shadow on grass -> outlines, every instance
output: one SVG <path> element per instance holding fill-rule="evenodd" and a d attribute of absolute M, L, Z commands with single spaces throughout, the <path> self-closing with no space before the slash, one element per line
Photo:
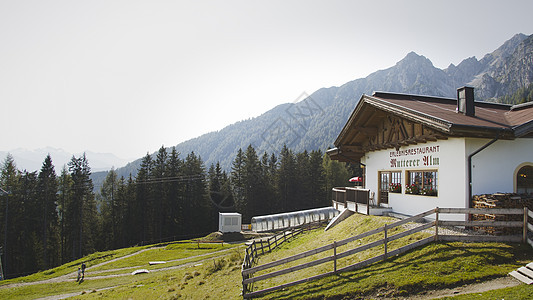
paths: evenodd
<path fill-rule="evenodd" d="M 389 258 L 386 260 L 358 270 L 343 273 L 265 295 L 265 298 L 285 299 L 289 298 L 304 299 L 339 299 L 347 297 L 354 298 L 380 294 L 384 295 L 399 296 L 414 295 L 430 289 L 452 288 L 458 286 L 491 279 L 503 276 L 513 268 L 533 256 L 533 249 L 527 245 L 517 244 L 483 243 L 441 242 L 427 245 L 399 256 Z"/>

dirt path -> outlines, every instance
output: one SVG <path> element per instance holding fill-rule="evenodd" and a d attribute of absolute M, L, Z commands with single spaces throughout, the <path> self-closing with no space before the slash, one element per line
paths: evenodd
<path fill-rule="evenodd" d="M 147 251 L 157 249 L 162 247 L 154 247 L 152 248 L 144 249 L 131 254 L 116 258 L 90 267 L 86 269 L 85 279 L 102 279 L 125 276 L 131 275 L 131 270 L 125 273 L 109 275 L 92 276 L 96 274 L 114 272 L 146 267 L 144 266 L 134 266 L 123 268 L 105 270 L 90 272 L 91 269 L 95 269 L 104 265 L 111 263 L 137 255 Z M 0 289 L 13 288 L 24 286 L 40 284 L 55 283 L 69 281 L 75 281 L 77 277 L 77 270 L 70 273 L 49 279 L 38 281 L 16 283 L 0 286 Z M 232 250 L 234 248 L 230 248 L 213 252 L 201 254 L 180 259 L 166 261 L 169 262 L 174 262 L 197 258 L 224 252 Z M 154 272 L 175 269 L 193 265 L 205 260 L 201 260 L 181 265 L 150 270 L 150 272 Z"/>
<path fill-rule="evenodd" d="M 505 276 L 507 277 L 502 277 L 480 283 L 470 284 L 454 288 L 438 290 L 432 290 L 423 295 L 419 295 L 411 296 L 407 299 L 421 300 L 436 299 L 446 297 L 450 297 L 458 295 L 474 293 L 481 293 L 486 291 L 499 289 L 516 286 L 522 283 L 510 276 Z"/>
<path fill-rule="evenodd" d="M 44 300 L 58 300 L 76 296 L 81 294 L 101 291 L 111 289 L 117 286 L 111 286 L 103 288 L 84 291 L 81 291 L 64 294 L 49 296 L 37 299 Z M 156 269 L 150 270 L 151 273 L 155 272 L 178 269 L 184 268 L 200 264 L 201 264 L 214 258 L 210 257 L 198 261 L 190 262 L 175 266 L 167 267 Z M 167 262 L 171 262 L 182 261 L 188 259 L 201 257 L 206 256 L 212 254 L 223 254 L 215 256 L 218 258 L 228 255 L 229 254 L 223 253 L 234 249 L 232 248 L 217 251 L 198 255 L 180 259 L 173 260 Z M 93 280 L 100 279 L 105 279 L 114 277 L 129 276 L 134 276 L 129 272 L 125 273 L 111 275 L 95 276 L 85 277 Z M 108 272 L 116 270 L 129 269 L 136 267 L 130 267 L 124 268 L 111 270 L 99 271 L 102 272 Z M 95 269 L 98 265 L 94 266 Z M 139 252 L 134 254 L 141 253 Z"/>
<path fill-rule="evenodd" d="M 113 259 L 87 268 L 85 279 L 95 280 L 126 276 L 131 276 L 131 269 L 142 268 L 146 265 L 138 266 L 134 266 L 123 268 L 111 269 L 91 272 L 90 269 L 96 269 L 104 265 L 108 264 L 140 254 L 146 251 L 157 249 L 162 247 L 156 247 L 152 248 L 144 249 L 134 253 Z M 9 288 L 14 288 L 24 286 L 40 284 L 54 283 L 70 281 L 74 282 L 77 277 L 77 269 L 76 271 L 63 275 L 57 277 L 39 281 L 15 283 L 8 285 L 0 286 L 0 289 Z M 168 261 L 166 263 L 177 262 L 214 255 L 216 258 L 228 255 L 226 252 L 233 250 L 233 248 L 230 248 L 221 250 Z M 192 266 L 197 264 L 201 264 L 206 261 L 213 259 L 213 257 L 207 258 L 174 266 L 166 267 L 150 270 L 150 272 L 156 272 L 184 268 Z M 73 292 L 66 294 L 56 295 L 40 298 L 46 300 L 56 300 L 63 299 L 86 293 L 114 288 L 114 286 L 94 290 Z M 121 271 L 125 271 L 125 273 L 98 276 L 97 274 L 113 272 L 118 272 Z"/>
<path fill-rule="evenodd" d="M 0 286 L 0 289 L 9 288 L 14 288 L 24 286 L 40 284 L 53 283 L 68 281 L 77 278 L 77 270 L 70 273 L 49 279 L 38 281 L 30 282 L 26 282 L 16 283 Z M 159 247 L 150 248 L 141 250 L 134 253 L 113 259 L 87 268 L 86 272 L 91 269 L 123 259 L 136 255 L 149 250 L 157 249 Z"/>

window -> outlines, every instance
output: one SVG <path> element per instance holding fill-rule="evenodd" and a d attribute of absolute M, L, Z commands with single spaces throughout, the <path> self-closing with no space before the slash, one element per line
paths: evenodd
<path fill-rule="evenodd" d="M 517 184 L 517 193 L 522 194 L 529 194 L 533 193 L 533 166 L 524 166 L 518 171 L 516 180 Z"/>
<path fill-rule="evenodd" d="M 408 182 L 406 186 L 406 193 L 420 195 L 433 196 L 437 196 L 438 192 L 437 188 L 438 176 L 438 171 L 408 171 Z"/>
<path fill-rule="evenodd" d="M 233 218 L 230 217 L 225 217 L 224 220 L 224 225 L 226 226 L 230 226 L 232 221 L 231 219 Z"/>
<path fill-rule="evenodd" d="M 385 171 L 383 172 L 379 172 L 380 181 L 378 199 L 379 199 L 379 203 L 388 204 L 388 192 L 395 193 L 401 193 L 401 172 L 397 171 L 393 172 Z"/>
<path fill-rule="evenodd" d="M 400 193 L 402 192 L 401 183 L 401 172 L 391 172 L 390 181 L 390 186 L 389 191 L 393 193 Z"/>

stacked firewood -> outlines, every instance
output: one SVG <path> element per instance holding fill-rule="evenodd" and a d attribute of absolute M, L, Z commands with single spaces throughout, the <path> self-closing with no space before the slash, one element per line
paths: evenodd
<path fill-rule="evenodd" d="M 494 194 L 477 195 L 473 196 L 473 208 L 520 208 L 527 207 L 533 210 L 533 195 L 522 195 L 510 193 L 498 193 Z M 472 220 L 477 221 L 487 220 L 500 221 L 521 221 L 524 217 L 521 215 L 511 215 L 489 214 L 472 214 Z M 478 231 L 498 235 L 508 235 L 519 234 L 522 230 L 519 228 L 491 227 L 475 227 L 474 229 Z"/>

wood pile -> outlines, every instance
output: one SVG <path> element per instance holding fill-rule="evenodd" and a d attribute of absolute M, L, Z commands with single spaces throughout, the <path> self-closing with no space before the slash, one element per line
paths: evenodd
<path fill-rule="evenodd" d="M 473 208 L 520 208 L 527 207 L 531 210 L 533 210 L 533 195 L 523 195 L 511 193 L 498 193 L 494 194 L 477 195 L 473 196 Z M 472 221 L 483 221 L 487 220 L 500 221 L 521 221 L 524 217 L 520 215 L 509 215 L 487 214 L 472 214 Z M 521 230 L 520 228 L 484 227 L 474 227 L 474 230 L 497 235 L 509 235 L 520 234 Z"/>

